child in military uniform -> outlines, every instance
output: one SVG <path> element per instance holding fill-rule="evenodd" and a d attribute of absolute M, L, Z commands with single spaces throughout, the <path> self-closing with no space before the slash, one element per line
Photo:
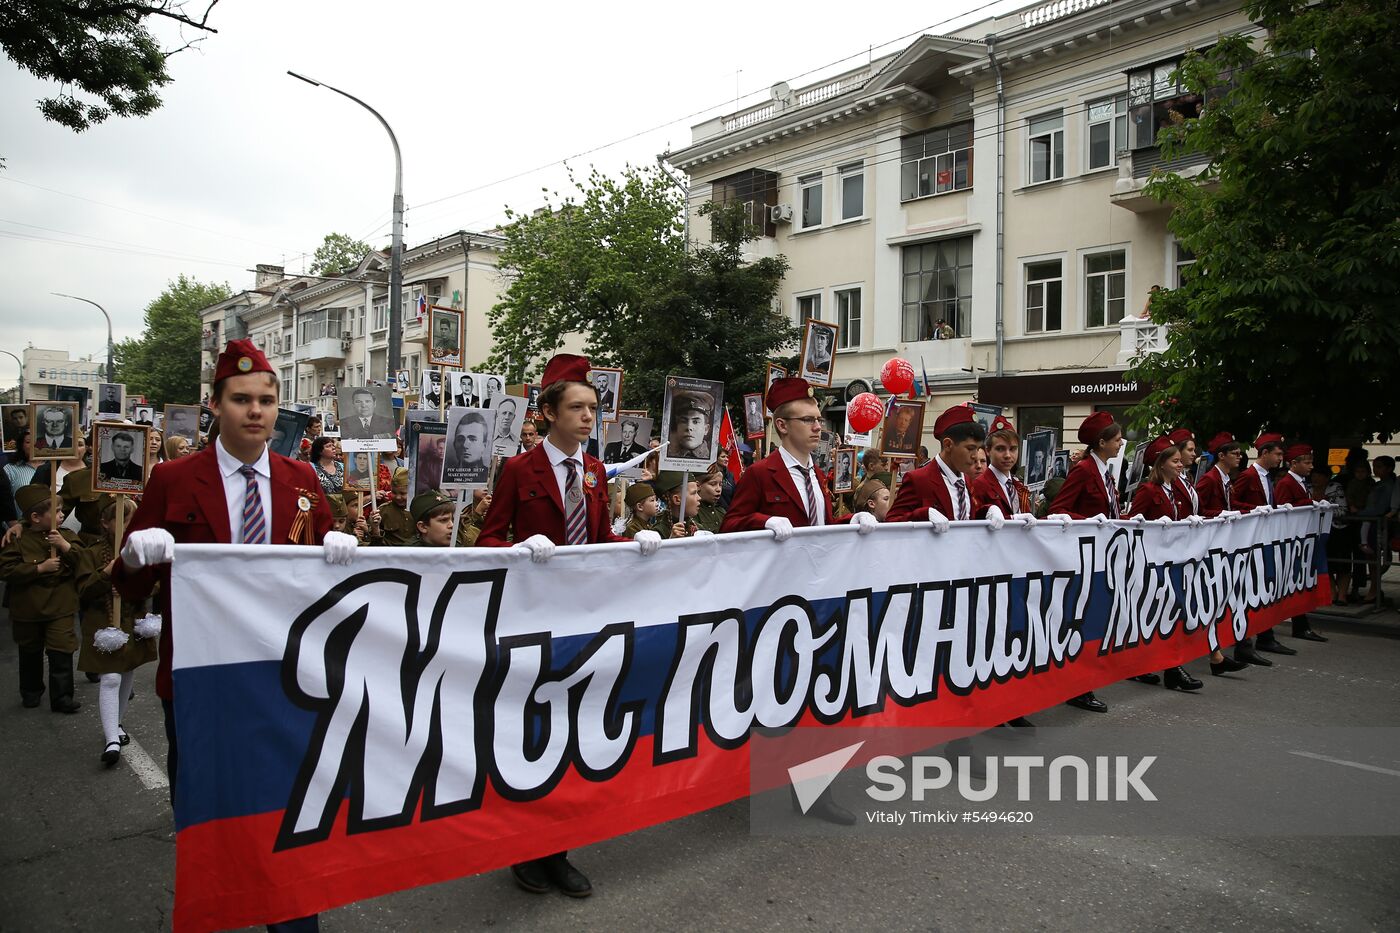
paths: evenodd
<path fill-rule="evenodd" d="M 700 500 L 697 483 L 692 480 L 687 484 L 685 510 L 683 518 L 682 512 L 680 484 L 681 474 L 676 471 L 662 471 L 653 484 L 664 504 L 656 524 L 656 529 L 663 539 L 689 536 L 696 530 L 695 519 Z"/>
<path fill-rule="evenodd" d="M 420 547 L 448 547 L 451 542 L 455 501 L 449 496 L 440 490 L 430 490 L 415 497 L 410 508 L 410 513 L 415 523 L 416 534 L 407 546 Z"/>
<path fill-rule="evenodd" d="M 474 547 L 480 534 L 483 520 L 491 505 L 492 496 L 482 490 L 474 490 L 472 507 L 464 510 L 458 529 L 457 547 Z"/>
<path fill-rule="evenodd" d="M 109 767 L 115 765 L 129 739 L 122 724 L 136 668 L 157 659 L 157 639 L 135 637 L 135 627 L 139 606 L 133 601 L 123 601 L 118 627 L 129 636 L 127 641 L 119 650 L 108 652 L 98 650 L 94 642 L 98 630 L 112 624 L 112 594 L 111 572 L 117 551 L 114 543 L 118 502 L 112 501 L 103 510 L 100 518 L 101 538 L 80 553 L 78 587 L 82 613 L 79 670 L 100 675 L 99 698 L 99 714 L 105 745 L 100 759 Z M 120 501 L 128 516 L 135 512 L 135 504 L 123 497 Z"/>
<path fill-rule="evenodd" d="M 383 503 L 379 510 L 379 534 L 371 539 L 372 544 L 386 546 L 402 546 L 408 543 L 415 535 L 414 521 L 408 507 L 409 474 L 407 468 L 397 468 L 393 476 L 391 490 L 391 500 Z"/>
<path fill-rule="evenodd" d="M 0 552 L 0 580 L 6 582 L 13 636 L 18 647 L 21 699 L 26 708 L 38 707 L 43 691 L 44 652 L 48 655 L 50 706 L 52 711 L 75 714 L 82 705 L 73 698 L 73 652 L 78 648 L 72 622 L 78 607 L 77 571 L 81 548 L 77 535 L 65 529 L 51 531 L 51 510 L 57 510 L 57 524 L 63 521 L 62 507 L 45 486 L 30 485 L 19 488 L 15 497 L 24 522 L 23 532 Z"/>
<path fill-rule="evenodd" d="M 695 526 L 699 529 L 714 533 L 718 532 L 725 515 L 725 510 L 720 503 L 724 488 L 724 470 L 719 463 L 714 463 L 697 483 L 697 489 L 699 502 L 694 521 Z"/>
<path fill-rule="evenodd" d="M 632 539 L 638 531 L 653 530 L 653 524 L 660 511 L 660 504 L 651 485 L 644 483 L 634 483 L 626 489 L 625 500 L 629 515 L 623 534 L 627 538 Z"/>

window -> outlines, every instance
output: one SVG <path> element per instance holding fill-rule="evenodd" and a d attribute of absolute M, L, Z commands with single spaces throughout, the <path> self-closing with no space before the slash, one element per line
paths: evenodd
<path fill-rule="evenodd" d="M 972 270 L 972 236 L 966 236 L 903 247 L 903 303 L 902 338 L 905 342 L 936 339 L 940 325 L 947 324 L 957 338 L 969 336 L 971 320 Z"/>
<path fill-rule="evenodd" d="M 292 366 L 287 366 L 281 368 L 280 375 L 280 384 L 284 387 L 292 387 Z"/>
<path fill-rule="evenodd" d="M 821 319 L 821 295 L 819 294 L 805 295 L 797 298 L 798 314 L 798 326 L 802 326 L 809 319 Z"/>
<path fill-rule="evenodd" d="M 1062 260 L 1056 259 L 1025 264 L 1026 294 L 1025 300 L 1026 314 L 1026 333 L 1035 333 L 1059 331 L 1062 327 L 1063 277 Z"/>
<path fill-rule="evenodd" d="M 342 334 L 341 321 L 344 308 L 327 308 L 303 313 L 299 318 L 300 335 L 299 346 L 305 346 L 313 340 L 327 338 L 339 340 Z"/>
<path fill-rule="evenodd" d="M 906 137 L 902 140 L 901 173 L 901 200 L 906 201 L 932 195 L 971 188 L 973 179 L 972 122 L 966 122 Z"/>
<path fill-rule="evenodd" d="M 1087 107 L 1088 164 L 1090 170 L 1106 168 L 1116 164 L 1118 152 L 1127 149 L 1127 95 L 1119 95 L 1113 98 L 1090 102 Z"/>
<path fill-rule="evenodd" d="M 1154 146 L 1160 129 L 1171 123 L 1199 116 L 1203 101 L 1201 96 L 1189 93 L 1174 76 L 1181 60 L 1174 59 L 1134 71 L 1129 73 L 1127 105 L 1132 117 L 1132 148 L 1137 149 Z"/>
<path fill-rule="evenodd" d="M 351 311 L 351 329 L 354 337 L 364 337 L 365 310 L 363 306 L 358 306 Z"/>
<path fill-rule="evenodd" d="M 818 173 L 799 178 L 800 192 L 800 228 L 805 229 L 820 226 L 822 222 L 823 194 L 822 175 Z"/>
<path fill-rule="evenodd" d="M 861 288 L 834 290 L 837 322 L 840 328 L 837 349 L 854 349 L 859 347 L 861 342 Z"/>
<path fill-rule="evenodd" d="M 839 167 L 840 185 L 840 220 L 849 220 L 862 217 L 864 213 L 863 203 L 864 199 L 864 167 L 862 162 Z"/>
<path fill-rule="evenodd" d="M 1018 406 L 1016 423 L 1022 436 L 1039 429 L 1048 429 L 1054 431 L 1057 439 L 1064 441 L 1064 406 Z"/>
<path fill-rule="evenodd" d="M 749 222 L 760 236 L 776 237 L 777 227 L 768 210 L 778 204 L 778 174 L 769 171 L 754 169 L 738 173 L 712 182 L 711 200 L 718 205 L 738 202 L 744 204 Z"/>
<path fill-rule="evenodd" d="M 388 326 L 389 308 L 387 299 L 374 303 L 373 310 L 374 315 L 373 328 L 373 332 L 382 332 L 387 330 Z"/>
<path fill-rule="evenodd" d="M 408 357 L 408 366 L 399 368 L 408 368 L 410 372 L 410 385 L 415 386 L 420 385 L 420 354 L 414 353 Z"/>
<path fill-rule="evenodd" d="M 1125 251 L 1114 251 L 1106 253 L 1086 256 L 1085 264 L 1086 327 L 1099 327 L 1118 324 L 1124 317 L 1126 300 L 1125 295 Z"/>
<path fill-rule="evenodd" d="M 1195 264 L 1196 258 L 1192 252 L 1179 242 L 1174 242 L 1173 288 L 1181 288 L 1189 271 Z"/>
<path fill-rule="evenodd" d="M 1064 124 L 1062 112 L 1057 112 L 1033 118 L 1029 121 L 1029 177 L 1032 184 L 1058 179 L 1064 177 Z"/>

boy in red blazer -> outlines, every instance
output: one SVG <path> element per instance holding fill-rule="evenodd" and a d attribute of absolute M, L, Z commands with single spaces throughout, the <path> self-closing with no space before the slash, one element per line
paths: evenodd
<path fill-rule="evenodd" d="M 1254 461 L 1234 478 L 1231 489 L 1233 507 L 1243 513 L 1275 504 L 1275 490 L 1272 475 L 1283 463 L 1285 439 L 1280 433 L 1264 431 L 1255 440 L 1256 456 Z M 1257 650 L 1286 655 L 1297 655 L 1297 650 L 1278 641 L 1270 628 L 1253 637 L 1244 639 L 1237 643 L 1235 653 L 1237 660 L 1268 666 L 1272 663 L 1259 656 Z"/>
<path fill-rule="evenodd" d="M 910 472 L 900 485 L 894 502 L 886 516 L 885 522 L 906 521 L 930 521 L 936 534 L 945 531 L 952 520 L 971 520 L 974 516 L 973 500 L 967 473 L 977 452 L 986 440 L 986 431 L 975 419 L 972 409 L 964 403 L 947 409 L 935 422 L 934 432 L 941 448 L 927 464 Z"/>
<path fill-rule="evenodd" d="M 1284 458 L 1290 469 L 1275 483 L 1274 498 L 1277 507 L 1294 507 L 1312 505 L 1314 501 L 1308 491 L 1308 477 L 1313 469 L 1314 455 L 1312 447 L 1306 444 L 1292 444 L 1285 449 Z M 1329 640 L 1311 629 L 1309 617 L 1305 614 L 1291 619 L 1293 637 L 1308 641 L 1323 642 Z"/>
<path fill-rule="evenodd" d="M 278 414 L 279 385 L 275 373 L 262 353 L 248 340 L 232 340 L 219 357 L 209 406 L 217 419 L 220 434 L 214 443 L 187 457 L 158 464 L 152 472 L 112 573 L 113 584 L 124 599 L 140 601 L 148 597 L 157 582 L 161 583 L 160 608 L 164 621 L 160 637 L 157 691 L 163 706 L 169 747 L 167 765 L 173 803 L 177 785 L 178 747 L 171 678 L 171 651 L 176 620 L 171 617 L 169 567 L 175 543 L 322 544 L 327 562 L 349 564 L 357 546 L 355 537 L 331 531 L 332 516 L 320 484 L 310 465 L 271 452 L 266 446 Z M 309 933 L 319 928 L 316 916 L 268 925 L 270 931 Z"/>
<path fill-rule="evenodd" d="M 1244 447 L 1228 432 L 1220 432 L 1207 443 L 1207 450 L 1215 456 L 1215 464 L 1195 485 L 1199 506 L 1199 514 L 1205 518 L 1214 518 L 1225 512 L 1237 512 L 1233 501 L 1232 476 L 1239 468 Z"/>
<path fill-rule="evenodd" d="M 1019 436 L 1010 419 L 998 414 L 993 420 L 986 442 L 989 467 L 973 480 L 971 486 L 974 503 L 974 518 L 985 519 L 991 507 L 996 507 L 1005 516 L 1031 514 L 1031 494 L 1023 482 L 1013 475 L 1019 458 Z"/>
<path fill-rule="evenodd" d="M 1198 448 L 1193 432 L 1184 428 L 1177 428 L 1167 435 L 1170 441 L 1182 454 L 1182 464 L 1180 474 L 1174 482 L 1175 493 L 1181 495 L 1186 509 L 1182 515 L 1198 515 L 1200 510 L 1199 499 L 1194 487 L 1193 476 L 1198 457 Z"/>

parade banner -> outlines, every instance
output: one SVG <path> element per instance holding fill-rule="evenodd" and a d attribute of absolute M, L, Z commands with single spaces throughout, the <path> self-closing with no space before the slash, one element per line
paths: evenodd
<path fill-rule="evenodd" d="M 1309 507 L 1192 524 L 1121 521 L 958 523 L 939 535 L 926 523 L 799 529 L 781 544 L 767 531 L 668 541 L 647 558 L 631 543 L 564 548 L 543 565 L 512 549 L 361 549 L 348 567 L 327 565 L 319 549 L 287 546 L 178 545 L 172 570 L 175 708 L 178 730 L 176 931 L 222 929 L 297 917 L 372 896 L 495 869 L 701 811 L 749 794 L 749 737 L 754 730 L 795 725 L 916 727 L 994 725 L 1127 677 L 1176 665 L 1325 603 L 1327 511 Z"/>

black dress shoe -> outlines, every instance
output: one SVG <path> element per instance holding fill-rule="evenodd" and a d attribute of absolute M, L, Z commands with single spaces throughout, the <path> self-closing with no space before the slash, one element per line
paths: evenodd
<path fill-rule="evenodd" d="M 1187 691 L 1193 691 L 1203 688 L 1203 682 L 1193 677 L 1183 667 L 1179 666 L 1163 672 L 1166 688 Z"/>
<path fill-rule="evenodd" d="M 25 708 L 36 708 L 40 705 L 42 694 L 22 694 L 22 706 Z"/>
<path fill-rule="evenodd" d="M 1103 713 L 1108 711 L 1108 705 L 1097 698 L 1091 691 L 1066 701 L 1066 704 L 1083 710 L 1094 712 Z"/>
<path fill-rule="evenodd" d="M 117 741 L 106 743 L 106 746 L 100 757 L 104 765 L 109 768 L 115 765 L 120 758 L 121 752 L 121 743 Z"/>
<path fill-rule="evenodd" d="M 1150 685 L 1157 685 L 1162 682 L 1160 677 L 1155 673 L 1151 672 L 1129 678 L 1130 680 Z"/>
<path fill-rule="evenodd" d="M 515 864 L 510 867 L 511 874 L 519 887 L 531 893 L 547 893 L 551 888 L 550 876 L 545 870 L 543 858 Z"/>
<path fill-rule="evenodd" d="M 1253 645 L 1245 641 L 1236 645 L 1234 651 L 1235 660 L 1249 664 L 1268 667 L 1273 665 L 1272 661 L 1259 655 L 1254 649 Z"/>
<path fill-rule="evenodd" d="M 121 746 L 126 746 L 131 742 L 130 737 L 124 729 L 124 727 L 119 722 L 118 727 L 118 740 Z"/>
<path fill-rule="evenodd" d="M 67 714 L 73 714 L 78 712 L 81 708 L 81 702 L 74 699 L 70 696 L 53 698 L 50 700 L 51 711 Z"/>
<path fill-rule="evenodd" d="M 1299 654 L 1297 650 L 1284 645 L 1276 640 L 1266 640 L 1256 640 L 1256 650 L 1284 655 L 1294 655 Z"/>
<path fill-rule="evenodd" d="M 1295 631 L 1292 636 L 1301 640 L 1326 643 L 1329 638 L 1322 636 L 1309 628 L 1302 631 Z"/>
<path fill-rule="evenodd" d="M 1250 664 L 1224 655 L 1222 662 L 1210 662 L 1210 666 L 1212 675 L 1217 676 L 1246 669 Z"/>
<path fill-rule="evenodd" d="M 1036 726 L 1027 717 L 1015 717 L 1004 725 L 1017 729 L 1035 730 Z"/>
<path fill-rule="evenodd" d="M 561 853 L 549 856 L 542 860 L 544 870 L 550 882 L 565 895 L 576 898 L 582 898 L 590 896 L 592 892 L 591 882 L 569 862 L 565 854 Z"/>

